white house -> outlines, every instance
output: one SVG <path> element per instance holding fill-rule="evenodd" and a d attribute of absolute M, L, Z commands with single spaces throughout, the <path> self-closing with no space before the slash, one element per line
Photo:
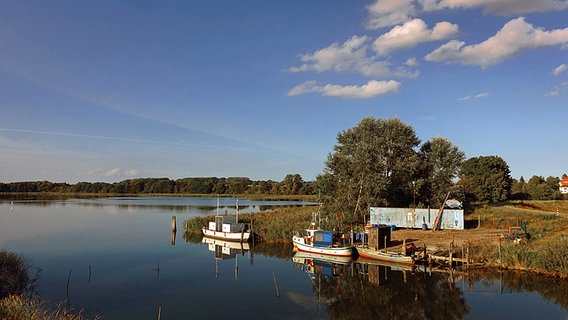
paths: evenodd
<path fill-rule="evenodd" d="M 561 179 L 559 183 L 559 188 L 560 192 L 564 194 L 568 194 L 568 177 L 564 177 L 566 178 Z"/>

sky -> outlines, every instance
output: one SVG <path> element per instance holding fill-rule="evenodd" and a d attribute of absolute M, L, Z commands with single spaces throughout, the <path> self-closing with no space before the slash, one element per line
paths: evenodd
<path fill-rule="evenodd" d="M 296 0 L 276 1 L 254 0 L 183 1 L 105 0 L 98 1 L 56 0 L 30 0 L 22 1 L 0 1 L 0 181 L 113 182 L 134 178 L 235 177 L 280 181 L 288 174 L 300 174 L 305 181 L 313 180 L 324 170 L 326 157 L 333 151 L 338 133 L 357 125 L 365 117 L 396 118 L 413 127 L 422 143 L 440 135 L 448 139 L 469 157 L 498 155 L 508 163 L 513 178 L 540 176 L 560 177 L 568 171 L 568 1 L 564 0 Z"/>

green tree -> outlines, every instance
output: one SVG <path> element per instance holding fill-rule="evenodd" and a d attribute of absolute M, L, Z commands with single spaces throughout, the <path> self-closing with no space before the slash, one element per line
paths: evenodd
<path fill-rule="evenodd" d="M 468 159 L 463 162 L 458 175 L 460 179 L 459 183 L 463 186 L 467 201 L 479 201 L 483 202 L 494 203 L 507 200 L 511 193 L 512 179 L 510 175 L 510 170 L 508 165 L 500 156 L 481 156 Z"/>
<path fill-rule="evenodd" d="M 528 200 L 530 196 L 528 194 L 526 190 L 527 190 L 527 184 L 523 176 L 521 176 L 519 180 L 513 179 L 512 184 L 511 193 L 511 198 L 515 200 Z"/>
<path fill-rule="evenodd" d="M 290 195 L 295 195 L 299 194 L 300 191 L 303 186 L 304 182 L 300 174 L 288 174 L 281 183 L 280 186 L 280 192 L 281 194 Z"/>
<path fill-rule="evenodd" d="M 334 147 L 334 153 L 329 154 L 325 164 L 324 173 L 317 178 L 331 197 L 327 209 L 343 217 L 344 222 L 362 222 L 370 206 L 377 206 L 381 205 L 392 206 L 408 205 L 412 200 L 412 189 L 408 183 L 415 175 L 419 160 L 418 154 L 415 150 L 420 142 L 413 128 L 401 122 L 398 118 L 385 119 L 366 117 L 356 126 L 339 133 L 337 137 L 337 143 Z"/>
<path fill-rule="evenodd" d="M 551 176 L 545 179 L 541 176 L 534 175 L 528 182 L 526 188 L 528 194 L 530 199 L 535 200 L 549 200 L 562 199 L 562 195 L 558 189 L 560 179 L 556 177 Z"/>
<path fill-rule="evenodd" d="M 451 143 L 448 139 L 439 136 L 433 138 L 422 145 L 420 151 L 422 162 L 421 176 L 414 182 L 419 191 L 420 199 L 424 200 L 424 205 L 431 206 L 439 206 L 454 184 L 454 180 L 457 176 L 461 165 L 465 158 L 464 152 L 459 150 L 459 148 Z"/>

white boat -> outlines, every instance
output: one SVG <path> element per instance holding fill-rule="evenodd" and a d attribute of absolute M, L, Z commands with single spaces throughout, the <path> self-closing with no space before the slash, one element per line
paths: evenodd
<path fill-rule="evenodd" d="M 350 257 L 353 255 L 353 246 L 349 245 L 333 244 L 333 236 L 332 232 L 320 230 L 313 227 L 306 230 L 306 236 L 293 236 L 292 241 L 293 239 L 294 247 L 299 251 L 320 254 L 335 256 Z"/>
<path fill-rule="evenodd" d="M 250 238 L 251 232 L 249 225 L 245 223 L 238 223 L 238 200 L 237 198 L 236 214 L 235 216 L 219 215 L 219 199 L 217 199 L 217 213 L 215 217 L 215 221 L 209 223 L 207 227 L 202 228 L 203 235 L 207 237 L 229 241 L 247 242 Z"/>

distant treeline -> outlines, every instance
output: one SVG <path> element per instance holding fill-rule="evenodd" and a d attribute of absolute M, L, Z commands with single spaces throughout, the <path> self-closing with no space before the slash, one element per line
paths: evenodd
<path fill-rule="evenodd" d="M 90 193 L 113 194 L 247 194 L 270 195 L 312 195 L 316 193 L 315 182 L 303 180 L 300 174 L 289 174 L 280 182 L 270 180 L 262 181 L 254 181 L 245 177 L 231 177 L 227 178 L 207 177 L 184 178 L 175 180 L 167 178 L 147 178 L 129 179 L 114 183 L 96 182 L 80 182 L 75 184 L 63 183 L 57 183 L 46 181 L 37 181 L 0 183 L 0 192 L 7 193 L 34 193 L 38 192 L 55 193 Z"/>

